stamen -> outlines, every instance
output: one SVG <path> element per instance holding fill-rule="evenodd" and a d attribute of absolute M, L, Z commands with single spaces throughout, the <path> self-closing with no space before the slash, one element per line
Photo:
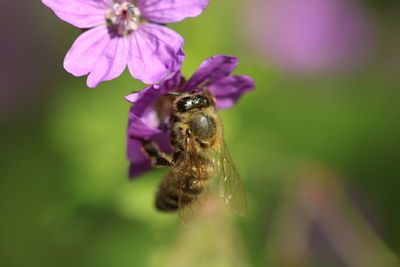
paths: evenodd
<path fill-rule="evenodd" d="M 121 15 L 122 11 L 121 5 L 117 3 L 114 3 L 113 6 L 112 10 L 116 16 L 117 16 Z"/>
<path fill-rule="evenodd" d="M 113 26 L 117 29 L 118 33 L 122 35 L 126 35 L 134 31 L 138 28 L 139 24 L 140 11 L 133 3 L 129 2 L 125 2 L 119 3 L 115 2 L 112 7 L 106 13 L 106 18 L 111 24 Z"/>

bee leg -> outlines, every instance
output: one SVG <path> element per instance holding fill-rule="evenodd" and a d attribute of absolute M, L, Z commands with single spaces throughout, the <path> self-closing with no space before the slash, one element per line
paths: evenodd
<path fill-rule="evenodd" d="M 173 148 L 174 146 L 173 160 L 176 161 L 184 150 L 185 150 L 185 145 L 186 135 L 185 131 L 181 128 L 179 127 L 175 127 L 175 129 L 173 129 L 171 136 L 171 144 Z"/>
<path fill-rule="evenodd" d="M 143 149 L 145 152 L 150 158 L 152 162 L 153 166 L 158 167 L 173 166 L 175 165 L 175 161 L 173 160 L 171 156 L 161 151 L 156 143 L 152 141 L 146 140 L 142 140 L 142 145 Z"/>

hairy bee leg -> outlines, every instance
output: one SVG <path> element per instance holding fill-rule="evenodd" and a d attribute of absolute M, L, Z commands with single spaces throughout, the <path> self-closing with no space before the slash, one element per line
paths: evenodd
<path fill-rule="evenodd" d="M 151 158 L 152 163 L 154 166 L 159 167 L 174 166 L 175 162 L 171 156 L 161 151 L 158 146 L 155 142 L 146 140 L 142 140 L 142 145 L 143 149 L 147 155 Z"/>
<path fill-rule="evenodd" d="M 185 141 L 187 137 L 186 132 L 183 128 L 179 127 L 179 124 L 172 129 L 171 140 L 171 144 L 175 149 L 174 153 L 173 154 L 173 160 L 176 161 L 179 157 L 181 153 L 185 150 Z M 175 118 L 175 119 L 179 120 L 180 119 Z"/>

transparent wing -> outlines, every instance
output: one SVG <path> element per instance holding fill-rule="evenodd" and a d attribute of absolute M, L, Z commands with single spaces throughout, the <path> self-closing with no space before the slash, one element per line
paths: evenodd
<path fill-rule="evenodd" d="M 187 225 L 199 216 L 206 200 L 208 195 L 208 186 L 204 184 L 203 187 L 203 192 L 194 195 L 194 194 L 185 193 L 186 189 L 185 188 L 189 187 L 191 182 L 202 182 L 199 180 L 193 181 L 193 179 L 183 179 L 186 177 L 200 177 L 201 175 L 200 169 L 194 170 L 193 168 L 197 166 L 199 161 L 198 154 L 192 149 L 192 145 L 190 141 L 186 144 L 186 148 L 182 155 L 181 162 L 179 162 L 180 167 L 178 169 L 180 170 L 178 176 L 179 181 L 178 182 L 179 189 L 181 193 L 179 197 L 178 204 L 178 209 L 180 220 L 183 225 Z"/>
<path fill-rule="evenodd" d="M 238 172 L 233 162 L 228 149 L 224 143 L 221 150 L 217 152 L 212 152 L 206 157 L 207 161 L 207 166 L 214 169 L 212 178 L 208 180 L 203 180 L 203 191 L 195 196 L 183 193 L 179 196 L 179 217 L 183 225 L 188 225 L 202 214 L 207 213 L 208 210 L 214 207 L 216 198 L 220 198 L 229 207 L 232 212 L 244 215 L 247 207 L 247 200 L 245 191 L 240 179 Z M 182 164 L 178 176 L 179 181 L 178 183 L 180 192 L 185 192 L 188 180 L 181 179 L 189 174 L 195 177 L 201 177 L 205 173 L 200 171 L 197 174 L 192 167 L 204 166 L 204 163 L 199 165 L 199 155 L 193 151 L 189 142 L 179 164 Z M 200 179 L 195 182 L 201 182 Z"/>
<path fill-rule="evenodd" d="M 244 215 L 247 207 L 247 199 L 245 191 L 238 172 L 233 162 L 228 149 L 224 142 L 222 150 L 219 156 L 218 169 L 216 180 L 217 193 L 219 197 L 223 199 L 225 203 L 229 206 L 232 212 Z"/>

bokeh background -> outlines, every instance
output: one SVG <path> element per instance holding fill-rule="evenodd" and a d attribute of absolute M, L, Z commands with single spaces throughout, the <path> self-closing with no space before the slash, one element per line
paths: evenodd
<path fill-rule="evenodd" d="M 59 19 L 38 1 L 26 1 L 22 4 L 9 0 L 1 0 L 0 87 L 0 266 L 94 266 L 98 267 L 159 266 L 296 266 L 334 267 L 338 266 L 383 267 L 400 266 L 400 156 L 400 35 L 400 6 L 398 0 L 213 0 L 202 16 L 169 26 L 186 38 L 183 72 L 189 77 L 205 58 L 217 54 L 237 55 L 241 62 L 235 73 L 253 76 L 257 88 L 243 97 L 234 108 L 221 112 L 225 126 L 226 140 L 248 194 L 248 213 L 244 218 L 215 211 L 188 228 L 182 228 L 176 214 L 162 214 L 153 208 L 153 199 L 158 183 L 167 170 L 156 170 L 130 182 L 127 178 L 128 162 L 125 155 L 125 135 L 129 105 L 122 97 L 144 87 L 126 72 L 119 78 L 92 89 L 86 87 L 84 78 L 71 77 L 62 67 L 63 58 L 80 31 Z"/>

